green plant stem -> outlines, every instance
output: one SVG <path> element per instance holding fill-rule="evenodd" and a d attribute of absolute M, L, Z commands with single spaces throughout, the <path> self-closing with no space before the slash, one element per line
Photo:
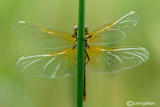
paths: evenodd
<path fill-rule="evenodd" d="M 78 15 L 78 25 L 77 40 L 77 87 L 76 87 L 77 89 L 76 94 L 77 92 L 77 96 L 76 101 L 77 107 L 83 107 L 83 96 L 84 80 L 84 57 L 85 41 L 85 0 L 79 0 Z"/>

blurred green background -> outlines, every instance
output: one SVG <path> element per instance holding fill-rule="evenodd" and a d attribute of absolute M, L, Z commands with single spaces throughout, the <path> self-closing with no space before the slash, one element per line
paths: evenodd
<path fill-rule="evenodd" d="M 17 71 L 15 65 L 16 61 L 20 56 L 25 55 L 39 54 L 45 52 L 30 45 L 19 39 L 11 29 L 16 20 L 27 20 L 33 23 L 45 26 L 49 28 L 55 29 L 66 32 L 73 33 L 73 28 L 77 23 L 78 0 L 0 0 L 0 107 L 75 107 L 76 103 L 76 76 L 59 79 L 52 79 L 27 75 Z M 157 103 L 152 107 L 160 107 L 160 47 L 160 11 L 160 1 L 156 0 L 86 0 L 86 23 L 88 26 L 90 31 L 99 26 L 107 23 L 121 16 L 131 10 L 135 10 L 140 13 L 141 19 L 138 25 L 129 35 L 118 44 L 120 46 L 141 46 L 146 48 L 151 53 L 150 58 L 148 61 L 137 67 L 110 75 L 97 74 L 93 72 L 86 72 L 87 97 L 85 102 L 83 107 L 127 107 L 126 101 L 145 102 L 149 101 Z"/>

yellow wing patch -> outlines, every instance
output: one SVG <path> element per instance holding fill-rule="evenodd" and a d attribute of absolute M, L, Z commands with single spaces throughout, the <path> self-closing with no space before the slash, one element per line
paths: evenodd
<path fill-rule="evenodd" d="M 149 57 L 149 53 L 145 48 L 139 47 L 132 47 L 126 48 L 128 47 L 114 48 L 108 48 L 97 46 L 90 46 L 90 49 L 87 49 L 87 52 L 90 58 L 90 62 L 86 65 L 86 69 L 88 69 L 88 70 L 100 73 L 110 74 L 111 73 L 116 73 L 116 72 L 131 68 L 139 65 L 146 61 Z"/>
<path fill-rule="evenodd" d="M 34 75 L 46 77 L 53 78 L 61 78 L 65 77 L 70 76 L 76 73 L 76 49 L 69 48 L 55 53 L 51 53 L 39 55 L 25 56 L 20 57 L 17 62 L 16 64 L 17 68 L 19 71 L 28 73 Z"/>

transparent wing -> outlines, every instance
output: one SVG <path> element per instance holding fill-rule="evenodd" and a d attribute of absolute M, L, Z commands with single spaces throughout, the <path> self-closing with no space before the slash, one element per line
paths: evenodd
<path fill-rule="evenodd" d="M 29 74 L 40 76 L 52 78 L 61 78 L 65 77 L 70 76 L 76 73 L 76 49 L 73 50 L 72 48 L 68 48 L 65 50 L 61 51 L 57 53 L 52 53 L 48 54 L 38 55 L 29 56 L 25 57 L 23 56 L 19 58 L 16 64 L 18 70 L 22 72 L 31 73 Z"/>
<path fill-rule="evenodd" d="M 89 44 L 94 45 L 100 45 L 113 43 L 117 42 L 121 40 L 133 30 L 137 24 L 139 20 L 139 15 L 134 11 L 130 11 L 130 12 L 123 16 L 117 20 L 116 20 L 109 24 L 107 24 L 99 28 L 92 32 L 90 32 L 90 35 L 92 35 L 92 38 L 88 39 L 89 43 Z"/>
<path fill-rule="evenodd" d="M 87 52 L 90 58 L 90 62 L 86 65 L 86 69 L 90 70 L 91 71 L 102 73 L 108 74 L 113 73 L 127 69 L 134 67 L 141 64 L 146 61 L 149 57 L 149 53 L 146 49 L 141 47 L 125 48 L 103 48 L 96 46 L 90 46 L 90 49 L 87 50 Z"/>
<path fill-rule="evenodd" d="M 35 25 L 29 22 L 25 21 L 17 21 L 14 26 L 14 30 L 20 38 L 27 42 L 32 44 L 36 46 L 36 47 L 43 48 L 60 48 L 71 47 L 73 44 L 75 40 L 74 39 L 71 34 L 67 33 L 59 32 L 54 30 L 48 29 L 44 27 L 37 25 Z"/>

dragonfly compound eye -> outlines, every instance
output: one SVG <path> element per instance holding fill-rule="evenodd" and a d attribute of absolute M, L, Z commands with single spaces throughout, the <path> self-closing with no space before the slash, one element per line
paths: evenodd
<path fill-rule="evenodd" d="M 74 30 L 77 30 L 78 27 L 77 24 L 74 28 Z"/>

